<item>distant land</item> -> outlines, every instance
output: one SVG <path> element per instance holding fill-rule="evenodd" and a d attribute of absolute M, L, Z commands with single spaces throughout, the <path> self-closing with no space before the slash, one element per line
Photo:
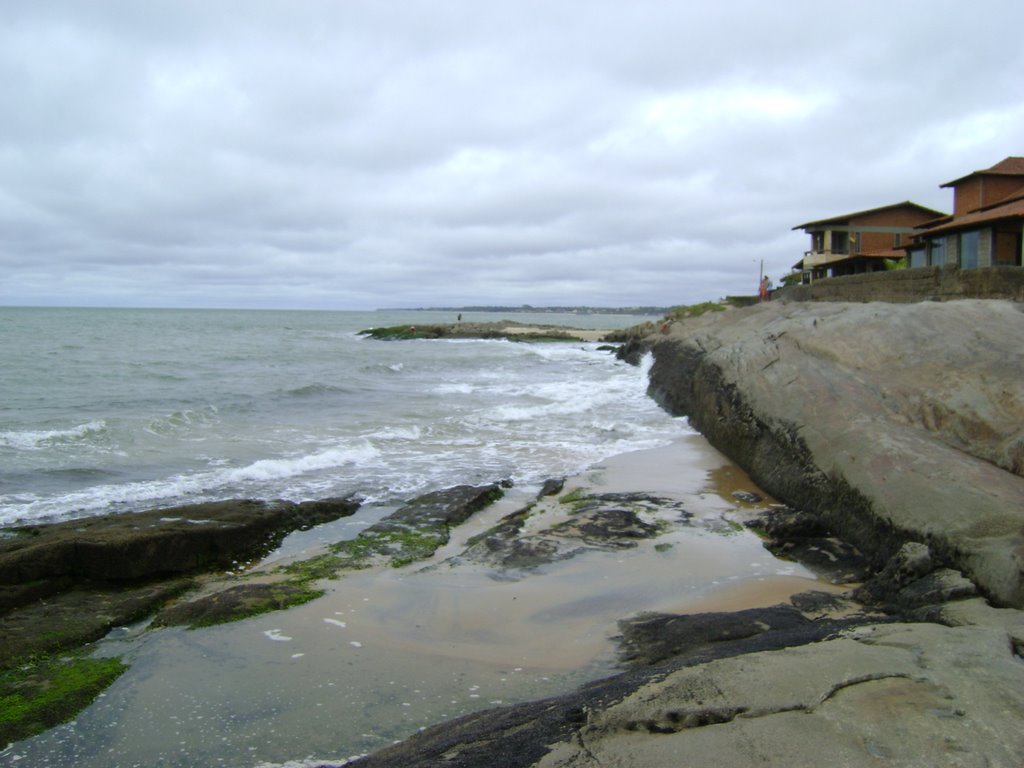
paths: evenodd
<path fill-rule="evenodd" d="M 403 311 L 479 312 L 496 313 L 533 313 L 611 314 L 646 315 L 663 315 L 671 311 L 672 307 L 641 306 L 627 307 L 552 306 L 542 307 L 535 307 L 528 304 L 518 306 L 473 306 L 451 307 L 429 307 L 409 308 Z M 392 309 L 381 309 L 380 311 L 395 311 Z"/>

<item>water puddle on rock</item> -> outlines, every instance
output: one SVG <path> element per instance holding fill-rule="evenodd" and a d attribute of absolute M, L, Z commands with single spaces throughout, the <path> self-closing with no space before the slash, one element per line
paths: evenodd
<path fill-rule="evenodd" d="M 569 481 L 561 495 L 642 494 L 672 502 L 662 511 L 644 512 L 645 520 L 661 525 L 659 535 L 621 549 L 594 549 L 526 571 L 496 572 L 493 567 L 462 558 L 467 540 L 528 503 L 537 489 L 513 489 L 501 502 L 471 518 L 433 560 L 400 569 L 358 571 L 329 584 L 326 596 L 296 608 L 202 630 L 162 629 L 107 640 L 100 652 L 125 655 L 132 668 L 75 720 L 0 754 L 0 765 L 115 767 L 225 766 L 247 768 L 309 758 L 334 761 L 377 750 L 422 728 L 482 708 L 554 695 L 617 670 L 613 639 L 619 619 L 646 611 L 692 612 L 776 604 L 797 591 L 829 588 L 799 565 L 774 559 L 755 536 L 734 521 L 753 505 L 733 498 L 732 490 L 758 491 L 743 474 L 695 434 L 664 448 L 616 457 Z M 524 531 L 541 531 L 558 523 L 566 505 L 550 499 L 540 503 Z"/>

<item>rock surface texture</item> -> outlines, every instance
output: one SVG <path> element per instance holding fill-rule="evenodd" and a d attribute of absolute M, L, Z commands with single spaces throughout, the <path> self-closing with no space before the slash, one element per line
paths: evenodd
<path fill-rule="evenodd" d="M 926 543 L 941 562 L 961 571 L 998 604 L 1024 608 L 1024 342 L 1024 311 L 1019 303 L 975 300 L 917 304 L 767 303 L 751 309 L 691 321 L 652 341 L 651 393 L 671 411 L 684 414 L 713 444 L 744 467 L 760 486 L 793 507 L 813 513 L 840 536 L 883 565 L 907 540 Z"/>

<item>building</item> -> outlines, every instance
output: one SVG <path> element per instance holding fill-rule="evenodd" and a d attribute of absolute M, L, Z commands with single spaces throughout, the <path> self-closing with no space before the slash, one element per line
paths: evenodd
<path fill-rule="evenodd" d="M 810 235 L 811 247 L 793 269 L 802 271 L 802 282 L 806 283 L 816 279 L 884 270 L 887 261 L 898 260 L 906 256 L 902 247 L 911 241 L 919 227 L 947 215 L 909 201 L 797 225 L 794 230 L 801 229 Z"/>
<path fill-rule="evenodd" d="M 1024 157 L 1008 157 L 990 168 L 977 171 L 940 186 L 954 190 L 954 210 L 952 215 L 941 217 L 920 227 L 915 236 L 905 247 L 909 267 L 938 266 L 968 269 L 997 266 L 1021 266 L 1024 247 Z"/>

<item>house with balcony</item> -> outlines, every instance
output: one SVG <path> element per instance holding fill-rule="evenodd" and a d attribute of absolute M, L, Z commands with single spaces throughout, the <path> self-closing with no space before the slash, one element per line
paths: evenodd
<path fill-rule="evenodd" d="M 916 231 L 913 238 L 903 247 L 910 267 L 936 266 L 969 269 L 1000 266 L 1021 266 L 1024 261 L 1024 157 L 1008 157 L 990 168 L 977 171 L 941 185 L 942 188 L 952 188 L 954 195 L 954 214 L 928 222 Z"/>
<path fill-rule="evenodd" d="M 907 201 L 881 207 L 809 222 L 796 226 L 793 230 L 802 230 L 810 236 L 810 248 L 793 268 L 802 272 L 802 282 L 809 283 L 816 279 L 885 270 L 888 262 L 896 262 L 906 256 L 902 246 L 910 242 L 921 226 L 946 216 L 944 213 Z"/>

